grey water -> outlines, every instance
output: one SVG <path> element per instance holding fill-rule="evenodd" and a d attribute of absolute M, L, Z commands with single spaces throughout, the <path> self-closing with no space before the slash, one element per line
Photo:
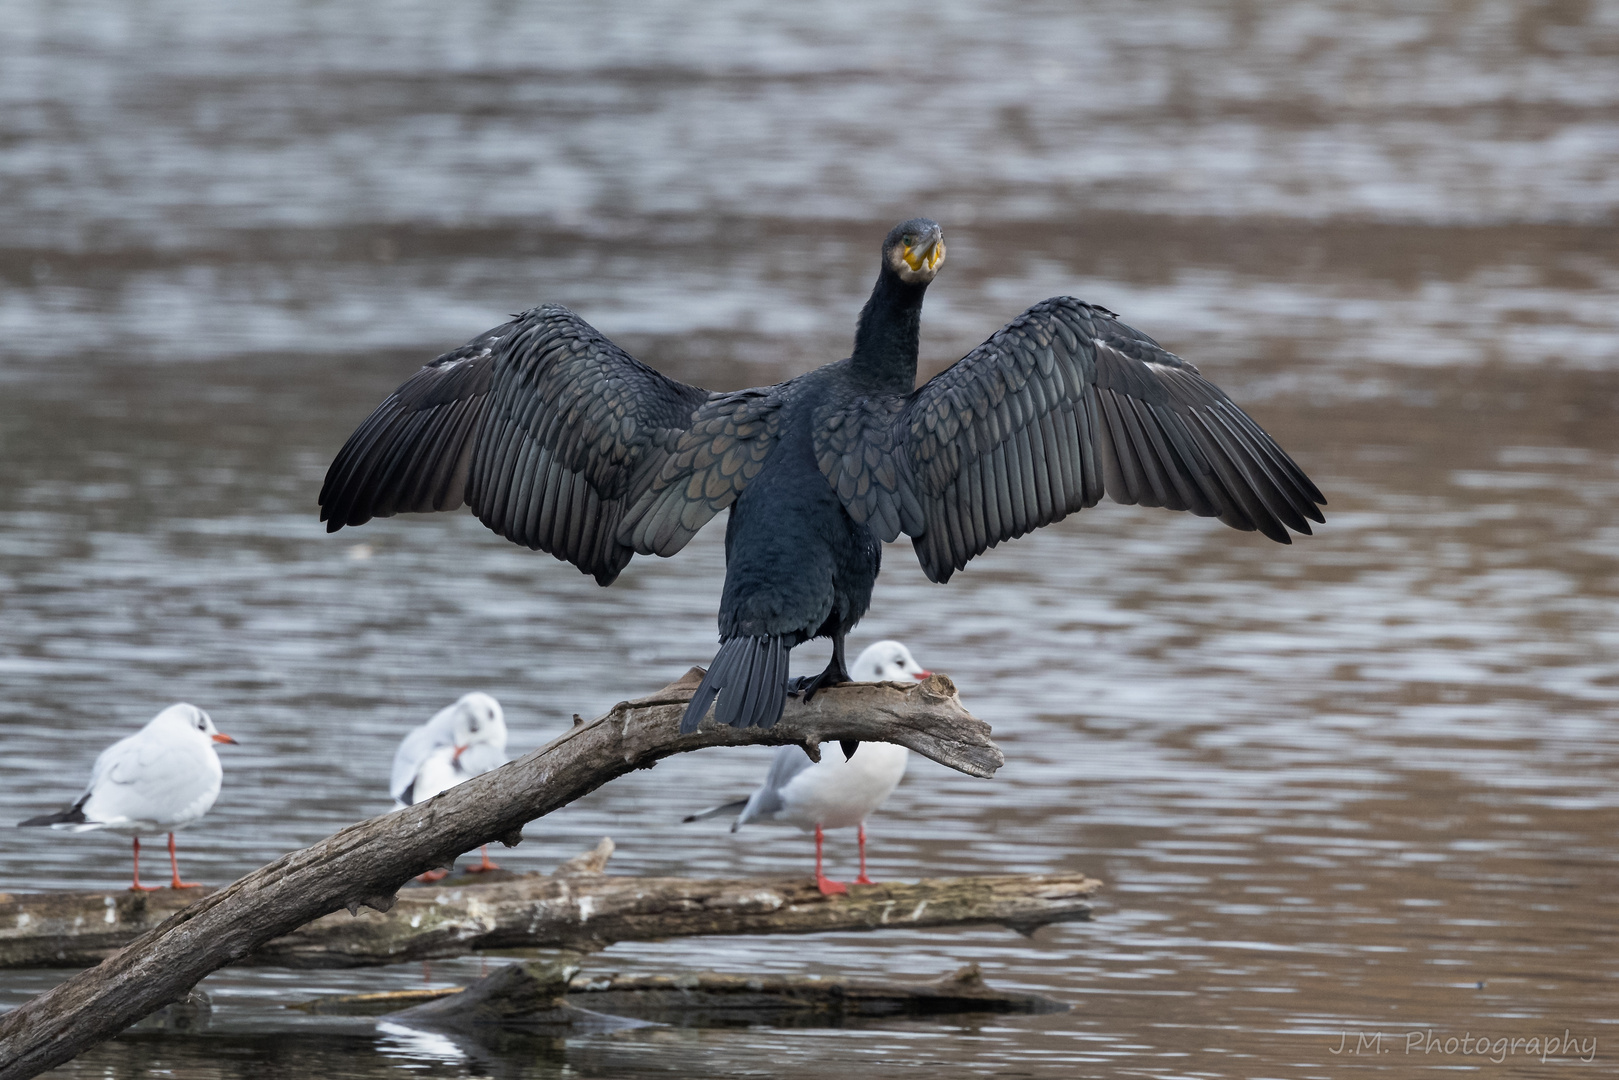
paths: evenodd
<path fill-rule="evenodd" d="M 827 1030 L 637 1030 L 492 1051 L 368 1021 L 302 1017 L 284 1006 L 323 993 L 465 981 L 478 960 L 362 972 L 223 971 L 204 982 L 216 1009 L 204 1035 L 128 1034 L 57 1070 L 62 1077 L 689 1076 L 909 1075 L 1246 1077 L 1471 1071 L 1560 1076 L 1584 1051 L 1532 1054 L 1521 1040 L 1565 1034 L 1609 1064 L 1619 1052 L 1619 513 L 1619 6 L 1599 3 L 980 3 L 214 4 L 15 1 L 0 25 L 0 823 L 70 801 L 100 749 L 176 699 L 203 705 L 232 736 L 221 800 L 179 848 L 187 877 L 219 885 L 387 806 L 387 762 L 401 733 L 470 688 L 502 699 L 519 753 L 710 658 L 723 564 L 719 523 L 673 560 L 637 559 L 611 589 L 493 536 L 466 514 L 394 519 L 327 536 L 314 515 L 324 465 L 370 408 L 422 362 L 539 301 L 562 301 L 662 371 L 718 390 L 775 381 L 845 354 L 887 227 L 917 213 L 943 222 L 950 255 L 924 311 L 924 374 L 940 369 L 1036 300 L 1066 292 L 1104 305 L 1199 365 L 1288 447 L 1330 498 L 1327 526 L 1285 548 L 1202 519 L 1106 504 L 984 555 L 945 588 L 926 583 L 906 545 L 894 545 L 855 647 L 892 635 L 953 679 L 1007 753 L 995 780 L 971 780 L 920 760 L 870 829 L 875 878 L 1079 869 L 1106 881 L 1094 921 L 1021 936 L 997 928 L 617 945 L 589 962 L 599 970 L 714 969 L 927 978 L 976 961 L 992 981 L 1067 1001 L 1069 1013 Z M 808 873 L 811 844 L 797 833 L 678 824 L 681 815 L 749 790 L 769 751 L 703 751 L 623 779 L 531 827 L 503 866 L 544 870 L 612 835 L 620 874 Z M 129 869 L 123 840 L 0 828 L 0 890 L 121 887 Z M 0 1009 L 56 984 L 64 972 L 2 972 Z M 829 842 L 835 870 L 852 877 L 853 837 Z"/>

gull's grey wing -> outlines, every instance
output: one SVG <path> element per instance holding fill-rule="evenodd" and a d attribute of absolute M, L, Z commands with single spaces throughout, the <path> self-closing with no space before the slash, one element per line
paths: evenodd
<path fill-rule="evenodd" d="M 188 764 L 193 755 L 181 755 L 163 740 L 143 731 L 120 740 L 102 752 L 92 770 L 91 789 L 98 785 L 128 785 L 139 784 L 160 787 L 174 775 L 183 775 L 184 769 L 175 770 L 174 766 Z"/>
<path fill-rule="evenodd" d="M 851 513 L 888 541 L 906 531 L 928 578 L 942 582 L 988 548 L 1095 504 L 1105 493 L 1118 502 L 1185 510 L 1288 544 L 1289 529 L 1308 534 L 1326 499 L 1281 447 L 1198 370 L 1103 309 L 1065 296 L 1036 304 L 954 365 L 914 392 L 887 428 L 870 404 L 844 424 L 860 432 L 835 454 L 823 454 L 822 467 Z M 873 466 L 885 452 L 899 465 L 887 472 Z"/>
<path fill-rule="evenodd" d="M 465 501 L 484 524 L 509 540 L 552 553 L 608 585 L 636 553 L 672 555 L 755 474 L 774 439 L 774 399 L 761 390 L 719 395 L 672 380 L 634 359 L 566 308 L 551 305 L 531 310 L 427 366 L 385 401 L 353 435 L 333 462 L 320 498 L 329 530 L 402 511 L 453 509 Z"/>
<path fill-rule="evenodd" d="M 412 730 L 401 742 L 393 759 L 390 778 L 389 794 L 398 801 L 407 804 L 412 801 L 405 797 L 408 789 L 413 783 L 422 764 L 435 748 L 451 744 L 449 733 L 436 730 L 431 721 Z"/>
<path fill-rule="evenodd" d="M 210 785 L 205 768 L 212 753 L 206 744 L 177 743 L 142 732 L 115 743 L 98 759 L 84 805 L 95 821 L 167 820 L 167 815 L 193 801 Z"/>
<path fill-rule="evenodd" d="M 778 748 L 764 782 L 751 795 L 732 827 L 733 832 L 739 826 L 755 820 L 771 820 L 784 806 L 781 795 L 782 791 L 792 779 L 814 764 L 802 748 L 796 745 L 786 745 Z"/>

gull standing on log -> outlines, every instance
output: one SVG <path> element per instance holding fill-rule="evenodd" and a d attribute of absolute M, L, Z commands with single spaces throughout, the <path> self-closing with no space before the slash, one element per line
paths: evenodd
<path fill-rule="evenodd" d="M 753 821 L 796 826 L 815 835 L 817 886 L 823 894 L 847 893 L 847 885 L 824 877 L 822 859 L 825 829 L 858 827 L 859 869 L 856 884 L 874 884 L 867 875 L 864 820 L 888 799 L 904 774 L 909 752 L 905 747 L 887 743 L 865 743 L 856 758 L 852 746 L 845 746 L 841 755 L 824 749 L 820 763 L 812 762 L 802 748 L 794 744 L 778 748 L 764 782 L 748 799 L 734 801 L 682 819 L 687 823 L 741 809 L 731 831 Z M 872 644 L 859 655 L 851 669 L 852 682 L 907 682 L 924 679 L 931 673 L 923 669 L 903 643 L 887 640 Z"/>
<path fill-rule="evenodd" d="M 84 794 L 69 808 L 20 822 L 23 827 L 46 826 L 75 833 L 101 829 L 133 838 L 133 867 L 131 891 L 153 891 L 161 886 L 143 886 L 139 879 L 140 835 L 168 834 L 172 889 L 201 887 L 181 880 L 178 870 L 174 833 L 206 815 L 221 791 L 222 771 L 214 743 L 236 744 L 235 739 L 218 731 L 208 713 L 192 705 L 181 703 L 165 708 L 138 732 L 115 743 L 98 756 Z"/>
<path fill-rule="evenodd" d="M 393 761 L 390 790 L 398 809 L 422 802 L 466 780 L 499 767 L 506 762 L 507 731 L 502 708 L 494 696 L 472 691 L 434 715 L 428 722 L 412 730 L 399 745 Z M 468 873 L 500 869 L 489 858 L 483 846 L 481 864 L 468 868 Z M 437 870 L 421 876 L 424 881 L 442 880 L 447 871 Z"/>
<path fill-rule="evenodd" d="M 713 703 L 718 722 L 737 727 L 774 725 L 789 693 L 788 652 L 808 639 L 830 637 L 833 655 L 824 672 L 790 687 L 806 694 L 848 679 L 844 640 L 869 607 L 884 544 L 907 534 L 927 578 L 942 584 L 984 551 L 1094 505 L 1102 499 L 1186 511 L 1284 543 L 1322 520 L 1323 495 L 1279 444 L 1192 365 L 1100 306 L 1063 295 L 1038 302 L 924 385 L 916 387 L 923 296 L 946 258 L 939 223 L 918 217 L 895 226 L 882 243 L 877 280 L 857 322 L 850 356 L 774 385 L 718 393 L 679 382 L 634 359 L 566 307 L 538 306 L 436 359 L 397 388 L 349 438 L 328 469 L 318 502 L 329 531 L 406 511 L 472 509 L 486 526 L 513 542 L 552 553 L 608 586 L 636 554 L 674 555 L 714 516 L 729 508 L 718 651 L 682 717 L 681 731 L 694 731 Z M 780 235 L 765 242 L 773 267 L 792 268 L 799 245 Z"/>

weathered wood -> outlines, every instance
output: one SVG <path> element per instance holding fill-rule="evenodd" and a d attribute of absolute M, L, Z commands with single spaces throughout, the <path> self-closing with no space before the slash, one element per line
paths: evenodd
<path fill-rule="evenodd" d="M 459 993 L 411 1007 L 393 1016 L 394 1023 L 421 1028 L 455 1031 L 494 1027 L 577 1033 L 645 1026 L 645 1021 L 598 1013 L 568 1000 L 569 981 L 577 971 L 577 964 L 566 958 L 551 962 L 523 962 L 507 965 L 465 988 Z"/>
<path fill-rule="evenodd" d="M 518 843 L 523 825 L 573 801 L 626 772 L 651 766 L 668 755 L 712 746 L 798 743 L 810 748 L 845 739 L 895 742 L 969 775 L 989 776 L 1004 762 L 985 725 L 962 708 L 952 683 L 938 674 L 916 685 L 862 684 L 825 690 L 808 703 L 790 698 L 781 721 L 771 730 L 722 728 L 710 720 L 690 736 L 679 734 L 679 718 L 702 673 L 695 668 L 685 678 L 648 697 L 624 703 L 520 759 L 414 806 L 351 826 L 311 847 L 294 852 L 176 913 L 98 965 L 0 1017 L 0 1080 L 23 1080 L 58 1064 L 186 992 L 206 975 L 315 919 L 345 907 L 390 910 L 400 887 L 413 877 L 488 842 Z"/>
<path fill-rule="evenodd" d="M 622 1026 L 611 1021 L 623 1017 L 684 1027 L 731 1026 L 758 1022 L 782 1026 L 827 1026 L 862 1018 L 980 1013 L 1040 1014 L 1067 1010 L 1066 1004 L 1040 995 L 1000 990 L 987 984 L 975 963 L 939 979 L 920 983 L 830 977 L 693 972 L 678 974 L 599 975 L 579 973 L 577 957 L 566 955 L 554 961 L 512 964 L 468 986 L 319 999 L 294 1006 L 304 1011 L 327 1015 L 387 1015 L 403 1025 L 455 1030 L 484 1025 L 601 1029 Z"/>
<path fill-rule="evenodd" d="M 1067 1004 L 1039 995 L 1000 990 L 986 984 L 977 965 L 969 965 L 939 979 L 922 983 L 780 975 L 751 975 L 705 972 L 678 975 L 574 976 L 568 986 L 567 1001 L 590 1011 L 690 1027 L 760 1023 L 782 1026 L 822 1025 L 858 1018 L 976 1013 L 1040 1014 L 1067 1010 Z"/>
<path fill-rule="evenodd" d="M 0 969 L 85 968 L 99 963 L 141 935 L 211 893 L 164 888 L 145 893 L 127 890 L 0 894 Z M 304 962 L 291 961 L 291 967 L 363 967 L 364 958 L 345 959 L 342 942 L 350 935 L 376 943 L 382 936 L 371 909 L 362 908 L 358 918 L 344 913 L 328 915 L 251 953 L 238 963 L 271 965 L 285 962 L 275 954 L 282 949 L 304 955 Z M 401 891 L 402 905 L 390 911 L 386 924 L 403 941 L 423 919 L 416 911 L 423 903 L 451 904 L 452 917 L 464 925 L 477 925 L 468 909 L 497 894 L 510 900 L 530 889 L 488 890 L 489 885 L 537 878 L 501 870 L 478 875 L 466 874 L 452 877 L 431 888 L 408 888 Z M 568 860 L 555 869 L 556 877 L 601 875 L 615 848 L 612 839 L 604 837 L 593 850 Z M 321 941 L 337 942 L 338 953 L 325 963 L 318 958 Z M 425 931 L 429 938 L 444 935 L 435 910 Z M 474 950 L 466 949 L 452 953 L 437 951 L 420 957 L 437 959 Z"/>
<path fill-rule="evenodd" d="M 617 942 L 704 935 L 793 934 L 992 923 L 1027 931 L 1040 925 L 1088 918 L 1098 882 L 1079 874 L 967 877 L 851 886 L 848 896 L 824 897 L 809 876 L 729 880 L 607 876 L 600 874 L 530 875 L 492 883 L 466 884 L 464 880 L 434 887 L 401 889 L 397 904 L 385 914 L 363 909 L 358 919 L 339 911 L 262 945 L 238 963 L 307 968 L 357 967 L 460 956 L 476 951 L 516 948 L 560 948 L 592 952 Z M 81 966 L 94 963 L 162 920 L 184 898 L 155 894 L 61 893 L 0 899 L 0 944 L 0 962 L 13 967 Z M 102 913 L 130 921 L 105 923 Z M 10 929 L 20 923 L 35 936 Z"/>

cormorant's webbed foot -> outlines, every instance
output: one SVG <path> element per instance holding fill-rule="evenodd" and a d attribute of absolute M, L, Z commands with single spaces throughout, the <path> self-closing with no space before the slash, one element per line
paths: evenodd
<path fill-rule="evenodd" d="M 811 677 L 801 676 L 788 682 L 789 694 L 793 696 L 803 696 L 804 701 L 808 702 L 822 689 L 842 683 L 853 681 L 846 669 L 835 658 L 819 675 Z"/>
<path fill-rule="evenodd" d="M 840 649 L 835 648 L 833 657 L 826 668 L 818 675 L 811 677 L 799 677 L 788 681 L 788 696 L 801 697 L 807 704 L 819 690 L 832 686 L 853 681 L 844 664 Z M 846 761 L 852 757 L 859 745 L 859 740 L 839 740 Z"/>

